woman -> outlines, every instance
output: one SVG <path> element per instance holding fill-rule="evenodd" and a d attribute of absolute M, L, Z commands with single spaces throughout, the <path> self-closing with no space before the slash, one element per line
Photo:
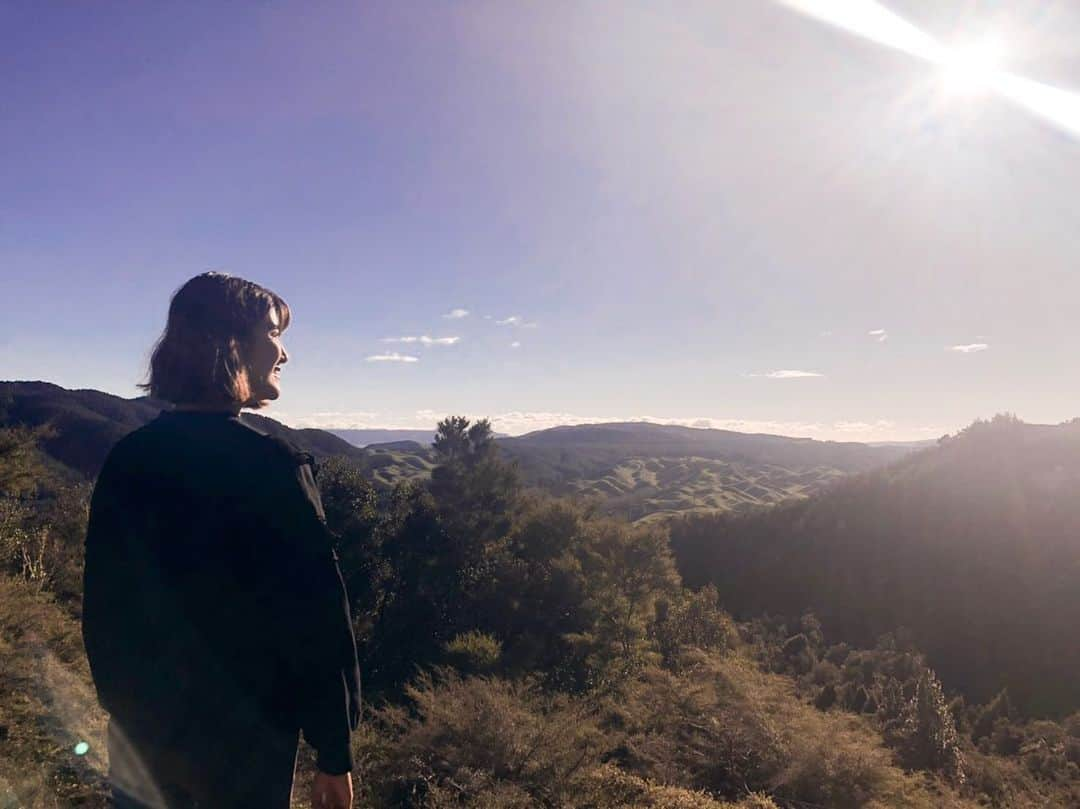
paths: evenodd
<path fill-rule="evenodd" d="M 314 807 L 350 807 L 352 800 L 350 736 L 359 718 L 358 668 L 347 598 L 316 485 L 313 459 L 287 442 L 255 430 L 239 419 L 241 408 L 262 408 L 280 395 L 280 369 L 289 359 L 280 338 L 290 321 L 289 307 L 278 295 L 251 282 L 219 273 L 206 273 L 190 280 L 172 296 L 166 328 L 151 357 L 149 381 L 140 387 L 175 406 L 119 441 L 107 457 L 95 487 L 86 542 L 83 635 L 99 700 L 109 713 L 110 778 L 116 807 L 289 807 L 299 731 L 318 753 L 318 770 L 311 795 Z"/>

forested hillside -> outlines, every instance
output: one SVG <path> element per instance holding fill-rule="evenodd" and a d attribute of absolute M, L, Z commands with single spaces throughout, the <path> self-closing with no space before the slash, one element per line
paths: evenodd
<path fill-rule="evenodd" d="M 685 589 L 670 553 L 666 527 L 590 516 L 573 503 L 526 490 L 514 468 L 499 458 L 487 424 L 452 418 L 440 425 L 430 480 L 385 491 L 373 486 L 358 463 L 346 457 L 323 459 L 319 479 L 354 611 L 367 697 L 367 718 L 355 741 L 361 806 L 624 809 L 867 807 L 1073 806 L 1080 798 L 1080 716 L 1059 723 L 1026 721 L 1002 696 L 983 706 L 956 698 L 912 644 L 893 634 L 863 649 L 834 641 L 813 615 L 735 621 L 721 608 L 723 588 Z M 103 806 L 103 715 L 97 710 L 78 639 L 81 556 L 88 490 L 54 479 L 41 464 L 32 430 L 0 429 L 0 552 L 0 645 L 6 665 L 0 670 L 0 800 L 19 806 Z M 307 751 L 298 781 L 305 784 L 312 765 Z M 306 806 L 303 790 L 296 790 L 294 806 Z"/>
<path fill-rule="evenodd" d="M 831 633 L 858 645 L 870 644 L 883 633 L 903 626 L 945 681 L 976 701 L 988 700 L 1004 687 L 1019 708 L 1034 715 L 1062 715 L 1080 707 L 1080 521 L 1080 422 L 1051 427 L 1031 425 L 1003 416 L 973 425 L 956 436 L 885 469 L 847 480 L 817 498 L 744 519 L 697 517 L 672 523 L 672 545 L 682 573 L 690 585 L 716 584 L 727 607 L 741 616 L 814 610 Z"/>

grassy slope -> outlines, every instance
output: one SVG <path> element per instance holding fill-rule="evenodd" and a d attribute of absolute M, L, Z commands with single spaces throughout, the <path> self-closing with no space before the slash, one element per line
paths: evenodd
<path fill-rule="evenodd" d="M 825 467 L 802 470 L 791 470 L 780 467 L 694 457 L 676 458 L 634 458 L 621 462 L 607 474 L 599 478 L 574 481 L 568 485 L 575 494 L 600 499 L 604 513 L 624 516 L 632 520 L 656 519 L 677 514 L 712 512 L 743 512 L 793 499 L 803 499 L 844 476 L 838 470 Z"/>
<path fill-rule="evenodd" d="M 635 521 L 657 519 L 678 514 L 721 512 L 741 513 L 787 501 L 809 497 L 846 476 L 840 470 L 823 466 L 805 469 L 792 469 L 764 464 L 696 457 L 635 457 L 619 461 L 589 474 L 566 478 L 557 488 L 557 494 L 583 497 L 596 502 L 601 512 Z M 435 465 L 430 453 L 377 449 L 365 461 L 366 471 L 376 483 L 388 487 L 402 481 L 426 479 Z"/>
<path fill-rule="evenodd" d="M 106 805 L 102 773 L 106 771 L 105 734 L 106 716 L 97 704 L 77 622 L 48 596 L 29 584 L 0 576 L 0 702 L 0 805 L 41 809 L 72 806 L 101 807 Z M 90 744 L 86 756 L 76 756 L 73 749 L 79 741 Z"/>

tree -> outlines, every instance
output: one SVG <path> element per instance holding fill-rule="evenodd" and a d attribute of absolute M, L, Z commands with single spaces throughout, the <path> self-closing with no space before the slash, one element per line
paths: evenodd
<path fill-rule="evenodd" d="M 467 418 L 455 416 L 439 422 L 435 442 L 436 466 L 426 487 L 405 484 L 396 488 L 380 531 L 380 556 L 386 567 L 381 608 L 365 656 L 371 664 L 369 681 L 377 688 L 396 689 L 419 668 L 442 662 L 453 638 L 472 630 L 487 631 L 494 617 L 490 596 L 495 571 L 506 553 L 507 538 L 520 507 L 520 486 L 515 468 L 498 458 L 490 423 L 483 419 L 472 425 Z"/>
<path fill-rule="evenodd" d="M 933 671 L 926 667 L 919 677 L 914 696 L 906 706 L 902 716 L 903 741 L 901 748 L 909 766 L 943 772 L 955 782 L 960 783 L 964 781 L 964 758 L 960 746 L 960 739 L 941 685 Z"/>
<path fill-rule="evenodd" d="M 438 423 L 434 444 L 435 454 L 439 464 L 432 472 L 429 488 L 443 520 L 451 534 L 461 543 L 473 550 L 494 539 L 507 533 L 520 496 L 521 487 L 516 468 L 499 458 L 490 422 L 481 420 L 472 425 L 466 417 L 454 416 Z"/>
<path fill-rule="evenodd" d="M 345 456 L 336 456 L 324 460 L 319 464 L 318 480 L 328 527 L 335 536 L 335 543 L 353 614 L 358 643 L 366 641 L 385 597 L 385 584 L 389 573 L 380 553 L 381 534 L 378 529 L 380 521 L 377 494 L 360 466 Z"/>
<path fill-rule="evenodd" d="M 0 497 L 16 497 L 33 493 L 45 473 L 37 452 L 37 445 L 41 440 L 56 436 L 55 429 L 47 426 L 33 428 L 16 426 L 0 428 Z"/>
<path fill-rule="evenodd" d="M 978 742 L 980 738 L 989 736 L 993 733 L 996 722 L 1000 719 L 1010 720 L 1016 716 L 1007 689 L 1002 689 L 980 712 L 974 724 L 972 735 L 972 740 Z"/>

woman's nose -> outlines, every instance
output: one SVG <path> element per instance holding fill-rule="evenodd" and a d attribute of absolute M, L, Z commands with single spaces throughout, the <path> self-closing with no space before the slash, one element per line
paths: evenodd
<path fill-rule="evenodd" d="M 288 360 L 288 354 L 282 346 L 279 362 L 278 364 L 285 364 Z"/>

